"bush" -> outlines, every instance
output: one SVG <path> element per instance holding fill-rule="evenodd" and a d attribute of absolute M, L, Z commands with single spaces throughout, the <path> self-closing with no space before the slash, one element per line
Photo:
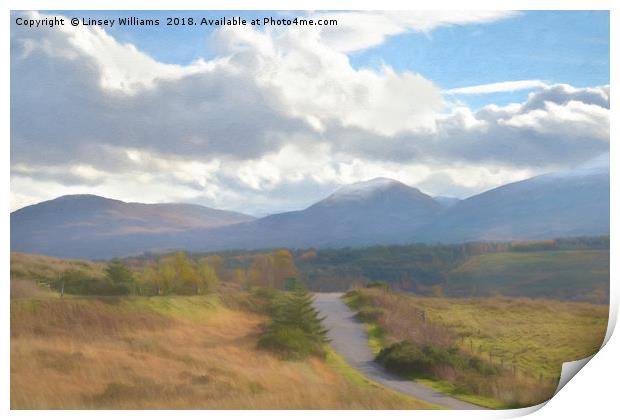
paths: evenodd
<path fill-rule="evenodd" d="M 351 290 L 344 294 L 344 300 L 349 307 L 353 309 L 358 310 L 364 306 L 369 306 L 371 303 L 371 299 L 366 295 L 362 293 L 358 290 Z"/>
<path fill-rule="evenodd" d="M 385 309 L 377 307 L 364 306 L 359 309 L 356 315 L 357 319 L 363 322 L 372 323 L 377 322 L 381 316 L 385 314 Z"/>
<path fill-rule="evenodd" d="M 366 284 L 365 288 L 372 288 L 381 289 L 387 291 L 391 290 L 390 289 L 390 285 L 387 283 L 383 281 L 374 281 Z"/>
<path fill-rule="evenodd" d="M 286 358 L 297 359 L 303 358 L 312 355 L 324 356 L 324 351 L 320 341 L 316 340 L 310 335 L 305 332 L 302 328 L 296 326 L 286 325 L 279 325 L 270 329 L 261 336 L 258 343 L 259 347 L 273 351 Z"/>
<path fill-rule="evenodd" d="M 467 370 L 476 372 L 486 376 L 494 375 L 500 372 L 497 368 L 484 362 L 478 358 L 461 354 L 456 347 L 445 348 L 432 345 L 431 344 L 419 345 L 410 341 L 403 341 L 385 348 L 381 350 L 377 357 L 377 361 L 385 366 L 387 369 L 400 374 L 417 377 L 426 377 L 438 379 L 436 374 L 439 369 L 449 368 L 459 372 L 463 372 Z"/>
<path fill-rule="evenodd" d="M 125 284 L 114 284 L 108 281 L 104 278 L 93 277 L 79 270 L 65 270 L 58 278 L 53 280 L 50 284 L 51 288 L 59 292 L 63 291 L 65 294 L 82 295 L 90 295 L 109 296 L 128 295 L 129 289 Z"/>

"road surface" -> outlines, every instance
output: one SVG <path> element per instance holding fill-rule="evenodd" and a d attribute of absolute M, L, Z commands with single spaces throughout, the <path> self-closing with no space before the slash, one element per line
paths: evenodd
<path fill-rule="evenodd" d="M 331 340 L 331 344 L 335 351 L 344 357 L 349 364 L 370 379 L 396 391 L 406 394 L 420 400 L 451 409 L 483 409 L 478 406 L 453 398 L 420 384 L 399 377 L 386 371 L 379 364 L 374 361 L 374 356 L 368 345 L 368 339 L 365 325 L 354 318 L 354 314 L 341 300 L 342 293 L 315 293 L 314 307 L 321 312 L 322 316 L 326 317 L 324 324 L 329 330 L 328 336 Z"/>

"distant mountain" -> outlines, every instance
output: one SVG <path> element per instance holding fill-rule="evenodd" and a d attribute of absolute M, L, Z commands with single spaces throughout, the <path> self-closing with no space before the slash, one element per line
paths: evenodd
<path fill-rule="evenodd" d="M 454 243 L 470 241 L 497 241 L 609 234 L 609 160 L 607 156 L 571 171 L 553 173 L 502 186 L 464 200 L 440 197 L 436 199 L 398 181 L 380 178 L 343 187 L 326 198 L 303 210 L 277 214 L 258 219 L 242 214 L 186 204 L 148 204 L 130 203 L 93 196 L 65 196 L 21 209 L 11 214 L 11 250 L 63 257 L 102 258 L 181 249 L 198 252 L 237 249 L 264 249 L 276 247 L 302 248 L 311 247 L 355 247 L 382 244 L 397 244 L 418 242 L 437 243 Z"/>
<path fill-rule="evenodd" d="M 445 209 L 446 209 L 462 201 L 461 199 L 455 197 L 441 196 L 434 196 L 433 198 Z"/>
<path fill-rule="evenodd" d="M 326 198 L 303 210 L 271 215 L 252 222 L 211 230 L 202 241 L 193 242 L 192 247 L 211 250 L 235 248 L 239 249 L 279 247 L 333 247 L 410 242 L 414 231 L 434 219 L 440 212 L 442 208 L 433 198 L 416 189 L 394 180 L 382 178 L 345 186 Z"/>
<path fill-rule="evenodd" d="M 574 170 L 547 174 L 502 186 L 464 200 L 449 208 L 436 220 L 416 232 L 415 239 L 424 242 L 440 242 L 449 243 L 484 240 L 491 241 L 500 241 L 518 239 L 538 239 L 568 236 L 595 235 L 608 235 L 610 228 L 610 192 L 609 155 L 592 161 Z"/>
<path fill-rule="evenodd" d="M 151 249 L 155 246 L 167 246 L 166 239 L 189 230 L 213 228 L 254 220 L 251 216 L 239 213 L 214 209 L 198 205 L 173 203 L 156 204 L 129 203 L 93 195 L 68 195 L 19 209 L 11 214 L 11 250 L 45 254 L 55 256 L 69 256 L 98 258 L 142 252 Z"/>

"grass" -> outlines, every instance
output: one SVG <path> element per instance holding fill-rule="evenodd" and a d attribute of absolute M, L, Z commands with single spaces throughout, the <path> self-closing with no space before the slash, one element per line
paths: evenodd
<path fill-rule="evenodd" d="M 163 299 L 160 297 L 124 297 L 121 301 L 121 307 L 133 308 L 150 311 L 173 319 L 186 320 L 199 320 L 211 312 L 215 312 L 225 310 L 221 303 L 218 295 L 214 294 L 209 295 L 195 296 L 176 296 L 172 299 Z"/>
<path fill-rule="evenodd" d="M 374 355 L 378 354 L 384 346 L 384 333 L 382 328 L 378 325 L 374 323 L 365 323 L 366 327 L 368 336 L 368 343 L 370 348 Z"/>
<path fill-rule="evenodd" d="M 413 379 L 417 382 L 433 389 L 439 392 L 450 395 L 458 399 L 483 407 L 494 409 L 501 409 L 512 408 L 503 402 L 502 402 L 492 398 L 469 394 L 460 392 L 459 388 L 448 382 L 429 379 Z"/>
<path fill-rule="evenodd" d="M 355 369 L 346 363 L 345 359 L 328 346 L 326 346 L 326 363 L 333 369 L 344 377 L 350 384 L 367 390 L 374 393 L 378 392 L 384 394 L 391 400 L 399 404 L 403 404 L 413 409 L 438 409 L 442 407 L 420 401 L 406 395 L 392 391 L 377 383 L 368 379 Z"/>
<path fill-rule="evenodd" d="M 330 349 L 326 359 L 311 357 L 304 360 L 286 361 L 257 348 L 257 339 L 268 319 L 255 309 L 260 307 L 249 293 L 231 290 L 208 296 L 117 297 L 109 298 L 67 296 L 60 298 L 54 294 L 39 294 L 36 287 L 11 300 L 11 409 L 387 409 L 426 409 L 437 408 L 368 382 Z"/>
<path fill-rule="evenodd" d="M 536 379 L 551 379 L 559 376 L 562 362 L 580 359 L 594 354 L 600 347 L 606 331 L 608 316 L 608 306 L 587 303 L 567 302 L 544 299 L 512 298 L 451 299 L 441 298 L 427 298 L 408 296 L 408 303 L 424 310 L 431 322 L 435 322 L 445 327 L 456 337 L 462 349 L 493 359 L 501 364 L 503 359 L 505 367 L 515 367 L 517 372 Z"/>
<path fill-rule="evenodd" d="M 34 297 L 38 297 L 43 298 L 57 295 L 47 287 L 38 287 L 44 286 L 57 279 L 60 274 L 67 270 L 74 270 L 82 273 L 89 277 L 102 277 L 104 272 L 105 265 L 102 263 L 80 260 L 66 260 L 45 256 L 21 253 L 15 252 L 11 252 L 10 259 L 10 273 L 11 285 L 10 290 L 11 298 Z"/>
<path fill-rule="evenodd" d="M 396 294 L 374 289 L 361 289 L 346 295 L 345 302 L 358 311 L 367 307 L 380 308 L 383 314 L 372 322 L 366 322 L 369 333 L 369 344 L 376 354 L 379 346 L 387 346 L 405 340 L 422 343 L 428 343 L 446 348 L 457 346 L 460 352 L 474 356 L 499 368 L 501 374 L 488 377 L 482 375 L 444 370 L 436 378 L 416 378 L 428 385 L 466 401 L 492 408 L 504 408 L 531 405 L 551 397 L 558 379 L 563 362 L 587 357 L 599 349 L 605 334 L 608 316 L 608 305 L 523 298 L 507 298 L 501 297 L 466 299 L 435 298 Z M 381 331 L 379 337 L 369 331 Z"/>
<path fill-rule="evenodd" d="M 76 260 L 62 259 L 39 255 L 15 252 L 11 252 L 11 280 L 27 280 L 31 281 L 46 280 L 53 278 L 64 271 L 69 269 L 80 271 L 90 276 L 96 277 L 103 275 L 105 267 L 104 263 L 83 260 Z"/>
<path fill-rule="evenodd" d="M 580 250 L 575 251 L 510 252 L 484 254 L 470 258 L 448 274 L 445 288 L 446 294 L 460 296 L 485 296 L 499 294 L 507 296 L 544 297 L 557 299 L 589 301 L 596 303 L 607 303 L 609 299 L 610 258 L 608 250 Z"/>

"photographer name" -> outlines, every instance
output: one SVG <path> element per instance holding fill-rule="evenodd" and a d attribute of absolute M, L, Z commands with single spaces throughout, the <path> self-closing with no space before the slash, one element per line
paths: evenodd
<path fill-rule="evenodd" d="M 62 17 L 53 17 L 37 19 L 30 19 L 22 17 L 15 18 L 15 24 L 19 26 L 24 26 L 32 28 L 46 27 L 50 28 L 67 25 L 67 21 L 72 26 L 98 26 L 102 27 L 127 26 L 238 26 L 337 26 L 339 22 L 335 19 L 317 19 L 296 17 L 292 18 L 282 18 L 266 17 L 250 19 L 246 19 L 238 16 L 213 18 L 177 17 L 167 17 L 162 20 L 158 19 L 147 19 L 131 16 L 133 17 L 104 18 L 74 17 L 69 19 Z"/>

